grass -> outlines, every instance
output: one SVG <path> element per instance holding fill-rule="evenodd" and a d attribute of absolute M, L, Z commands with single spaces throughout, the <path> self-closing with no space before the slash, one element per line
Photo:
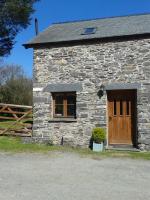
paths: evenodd
<path fill-rule="evenodd" d="M 0 139 L 0 151 L 6 152 L 19 153 L 23 152 L 38 153 L 48 153 L 53 151 L 64 152 L 68 152 L 77 153 L 81 155 L 82 156 L 90 157 L 94 159 L 99 159 L 108 157 L 119 158 L 124 158 L 141 159 L 150 160 L 150 152 L 135 152 L 117 151 L 105 151 L 100 153 L 96 153 L 89 149 L 74 148 L 63 146 L 59 146 L 32 144 L 24 144 L 22 143 L 20 138 L 15 137 L 1 136 Z"/>
<path fill-rule="evenodd" d="M 23 152 L 47 152 L 51 150 L 50 146 L 46 145 L 30 144 L 24 144 L 22 143 L 20 138 L 18 137 L 5 136 L 1 136 L 0 139 L 0 151 L 11 152 L 15 152 L 13 153 L 18 152 L 16 153 Z"/>

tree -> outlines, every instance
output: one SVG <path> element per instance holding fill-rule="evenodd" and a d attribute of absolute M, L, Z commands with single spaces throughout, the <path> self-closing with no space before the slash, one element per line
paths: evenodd
<path fill-rule="evenodd" d="M 11 49 L 12 49 L 15 42 L 14 41 L 17 34 L 18 33 L 23 29 L 27 28 L 27 27 L 30 23 L 31 19 L 30 15 L 34 12 L 33 5 L 36 2 L 40 0 L 0 0 L 0 56 L 4 56 L 10 54 Z"/>
<path fill-rule="evenodd" d="M 13 104 L 28 105 L 32 105 L 32 80 L 25 75 L 21 66 L 15 65 L 8 65 L 0 67 L 0 78 L 1 76 L 0 83 L 0 102 L 3 103 Z"/>

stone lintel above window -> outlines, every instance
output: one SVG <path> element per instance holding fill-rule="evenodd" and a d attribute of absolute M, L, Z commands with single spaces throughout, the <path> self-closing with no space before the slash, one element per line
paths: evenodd
<path fill-rule="evenodd" d="M 54 84 L 48 84 L 43 90 L 43 92 L 77 92 L 82 91 L 82 84 L 80 83 L 58 83 Z"/>

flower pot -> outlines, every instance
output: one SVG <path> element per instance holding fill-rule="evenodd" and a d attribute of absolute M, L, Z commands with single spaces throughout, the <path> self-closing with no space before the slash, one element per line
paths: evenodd
<path fill-rule="evenodd" d="M 94 142 L 93 143 L 93 151 L 98 152 L 102 152 L 103 150 L 103 142 L 99 144 Z"/>

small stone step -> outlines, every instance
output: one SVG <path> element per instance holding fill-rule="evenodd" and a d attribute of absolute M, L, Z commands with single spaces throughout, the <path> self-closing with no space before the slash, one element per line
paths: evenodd
<path fill-rule="evenodd" d="M 138 149 L 130 145 L 124 145 L 120 146 L 122 145 L 118 145 L 116 146 L 112 146 L 106 147 L 106 150 L 110 150 L 123 151 L 127 151 L 136 152 L 140 152 L 140 149 Z"/>

